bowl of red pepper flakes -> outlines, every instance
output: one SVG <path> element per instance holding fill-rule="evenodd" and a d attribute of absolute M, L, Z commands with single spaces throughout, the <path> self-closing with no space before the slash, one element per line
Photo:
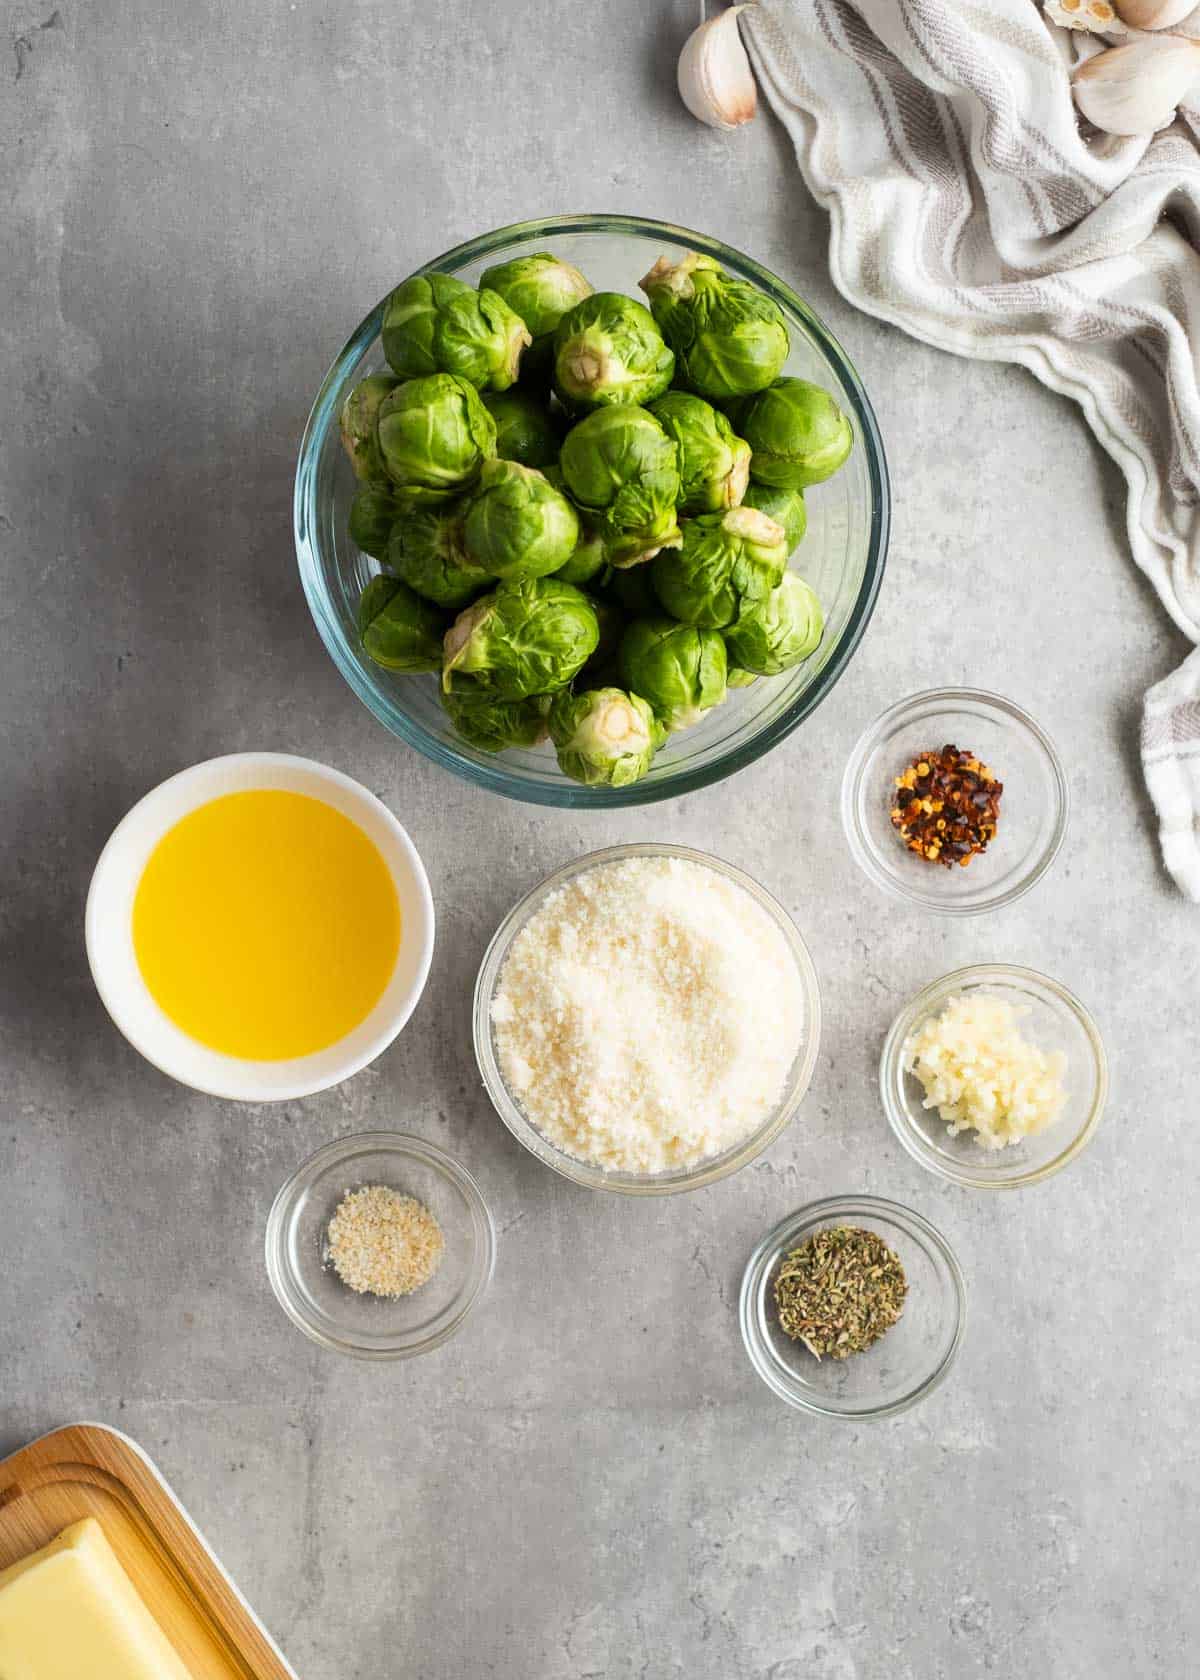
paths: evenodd
<path fill-rule="evenodd" d="M 975 914 L 996 909 L 1019 898 L 1047 872 L 1061 848 L 1069 818 L 1069 787 L 1060 757 L 1048 735 L 1026 711 L 1003 696 L 976 689 L 942 688 L 913 695 L 892 705 L 863 733 L 848 762 L 842 786 L 842 815 L 849 851 L 869 878 L 886 893 L 944 914 Z"/>

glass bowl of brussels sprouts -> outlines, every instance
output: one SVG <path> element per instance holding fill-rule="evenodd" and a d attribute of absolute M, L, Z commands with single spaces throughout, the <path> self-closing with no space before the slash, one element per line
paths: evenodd
<path fill-rule="evenodd" d="M 886 554 L 890 500 L 885 459 L 870 401 L 846 355 L 803 301 L 765 268 L 714 240 L 668 224 L 606 214 L 519 223 L 457 246 L 399 285 L 358 326 L 322 384 L 302 442 L 293 507 L 302 584 L 321 637 L 350 688 L 395 735 L 474 784 L 529 802 L 572 807 L 647 803 L 698 789 L 751 763 L 788 735 L 831 690 L 862 637 L 878 595 Z"/>

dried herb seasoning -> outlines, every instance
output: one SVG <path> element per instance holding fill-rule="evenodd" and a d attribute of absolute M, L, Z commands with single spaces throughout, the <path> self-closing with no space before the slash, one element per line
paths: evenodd
<path fill-rule="evenodd" d="M 1003 785 L 975 755 L 949 743 L 940 750 L 919 754 L 895 780 L 896 790 L 890 810 L 891 820 L 909 850 L 931 863 L 966 866 L 974 856 L 982 854 L 996 836 Z"/>
<path fill-rule="evenodd" d="M 869 1347 L 899 1320 L 909 1286 L 900 1259 L 875 1232 L 844 1225 L 820 1230 L 784 1257 L 774 1281 L 774 1296 L 780 1327 L 790 1337 L 803 1343 L 818 1360 L 827 1355 L 840 1360 Z"/>

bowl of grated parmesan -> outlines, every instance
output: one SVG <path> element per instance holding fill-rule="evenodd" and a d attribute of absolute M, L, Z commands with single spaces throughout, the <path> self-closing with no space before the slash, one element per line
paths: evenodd
<path fill-rule="evenodd" d="M 786 910 L 751 877 L 722 860 L 688 848 L 650 843 L 618 846 L 586 855 L 552 874 L 518 903 L 497 930 L 479 971 L 474 1000 L 475 1050 L 484 1084 L 503 1122 L 539 1160 L 580 1185 L 629 1194 L 663 1194 L 698 1188 L 738 1170 L 778 1138 L 803 1101 L 815 1067 L 820 1035 L 820 991 L 809 951 Z"/>

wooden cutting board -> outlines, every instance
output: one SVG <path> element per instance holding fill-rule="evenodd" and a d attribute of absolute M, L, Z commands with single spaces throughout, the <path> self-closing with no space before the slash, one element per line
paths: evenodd
<path fill-rule="evenodd" d="M 70 1524 L 90 1515 L 97 1519 L 144 1602 L 196 1680 L 296 1680 L 296 1676 L 221 1567 L 150 1460 L 128 1437 L 100 1425 L 80 1424 L 53 1431 L 0 1463 L 0 1570 L 41 1548 Z"/>

